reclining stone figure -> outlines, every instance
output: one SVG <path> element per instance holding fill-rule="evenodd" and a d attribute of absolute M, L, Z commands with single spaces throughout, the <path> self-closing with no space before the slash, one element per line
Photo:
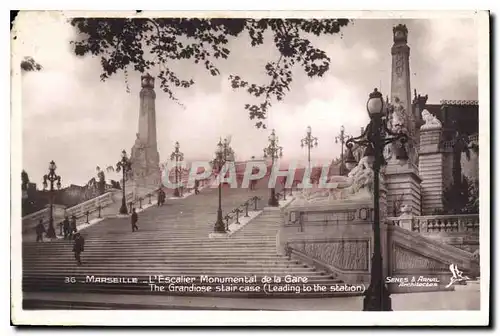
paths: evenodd
<path fill-rule="evenodd" d="M 327 183 L 336 185 L 335 187 L 325 188 L 321 186 L 326 184 L 324 183 L 319 183 L 310 188 L 303 189 L 301 193 L 298 194 L 293 204 L 315 204 L 326 203 L 337 200 L 350 199 L 365 199 L 371 197 L 373 190 L 373 169 L 368 157 L 363 157 L 355 168 L 352 169 L 348 176 L 331 176 L 327 178 Z M 381 184 L 383 182 L 381 176 Z"/>

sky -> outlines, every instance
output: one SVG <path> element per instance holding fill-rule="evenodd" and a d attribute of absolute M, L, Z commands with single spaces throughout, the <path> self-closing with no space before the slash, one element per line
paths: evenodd
<path fill-rule="evenodd" d="M 299 145 L 309 124 L 320 145 L 311 151 L 312 160 L 327 161 L 339 156 L 341 145 L 334 142 L 343 124 L 348 134 L 359 135 L 359 130 L 368 123 L 366 100 L 376 86 L 385 96 L 390 94 L 392 27 L 401 23 L 409 28 L 411 90 L 429 97 L 428 103 L 438 103 L 443 99 L 478 100 L 478 56 L 477 23 L 472 19 L 357 19 L 344 28 L 341 35 L 315 38 L 311 41 L 331 58 L 330 70 L 322 77 L 309 79 L 300 68 L 295 70 L 291 90 L 282 102 L 274 103 L 267 121 L 268 130 L 257 129 L 244 108 L 244 103 L 251 100 L 247 93 L 233 90 L 227 78 L 231 73 L 265 84 L 264 66 L 267 60 L 276 60 L 276 51 L 270 43 L 251 49 L 247 39 L 230 40 L 231 57 L 219 64 L 220 76 L 212 77 L 200 67 L 187 61 L 174 65 L 178 75 L 186 79 L 193 78 L 197 84 L 188 89 L 179 89 L 175 92 L 185 107 L 175 104 L 157 86 L 156 112 L 158 147 L 161 162 L 167 160 L 178 140 L 187 161 L 212 158 L 219 137 L 229 135 L 238 160 L 246 160 L 252 156 L 261 157 L 271 129 L 276 129 L 285 160 L 305 160 L 308 152 Z M 98 58 L 74 56 L 69 43 L 77 34 L 64 16 L 56 12 L 26 12 L 15 21 L 16 37 L 12 44 L 15 60 L 30 55 L 43 66 L 43 71 L 23 73 L 21 81 L 22 107 L 22 167 L 28 172 L 31 181 L 40 185 L 50 160 L 56 161 L 63 185 L 83 184 L 96 175 L 96 166 L 104 167 L 116 164 L 123 149 L 130 153 L 138 127 L 140 74 L 130 71 L 128 77 L 130 92 L 127 92 L 123 73 L 104 82 L 100 81 L 101 68 Z M 149 72 L 154 76 L 158 69 L 153 69 Z M 111 173 L 108 178 L 118 177 Z"/>

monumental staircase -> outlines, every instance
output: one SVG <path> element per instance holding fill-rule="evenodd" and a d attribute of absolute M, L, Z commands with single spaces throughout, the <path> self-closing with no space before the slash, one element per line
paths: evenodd
<path fill-rule="evenodd" d="M 219 238 L 209 238 L 209 234 L 213 232 L 218 200 L 218 188 L 206 188 L 196 195 L 183 199 L 171 199 L 162 207 L 153 206 L 139 214 L 139 231 L 132 233 L 129 218 L 108 218 L 81 231 L 86 241 L 85 250 L 82 254 L 83 265 L 77 267 L 73 255 L 71 242 L 63 239 L 40 243 L 29 241 L 23 243 L 23 292 L 83 292 L 87 293 L 169 295 L 199 295 L 233 297 L 294 297 L 341 296 L 347 294 L 339 292 L 324 293 L 296 291 L 296 287 L 286 288 L 283 292 L 264 293 L 262 277 L 269 276 L 275 284 L 274 276 L 279 276 L 283 285 L 285 276 L 289 276 L 290 285 L 300 285 L 306 280 L 308 285 L 318 284 L 328 286 L 339 284 L 341 281 L 316 269 L 277 253 L 276 243 L 277 232 L 282 222 L 280 211 L 263 207 L 267 204 L 268 190 L 259 183 L 256 190 L 223 188 L 222 206 L 224 214 L 237 207 L 252 197 L 260 197 L 256 205 L 252 203 L 260 213 L 252 221 L 229 237 Z M 196 277 L 195 284 L 199 286 L 218 285 L 201 279 L 202 274 L 209 277 L 255 277 L 256 281 L 250 284 L 254 288 L 235 289 L 219 292 L 210 291 L 194 292 L 179 290 L 160 292 L 152 290 L 148 281 L 156 275 L 179 277 Z M 87 276 L 100 277 L 137 278 L 139 283 L 86 283 Z M 223 283 L 227 286 L 241 286 L 236 280 Z M 254 290 L 257 285 L 261 290 Z"/>

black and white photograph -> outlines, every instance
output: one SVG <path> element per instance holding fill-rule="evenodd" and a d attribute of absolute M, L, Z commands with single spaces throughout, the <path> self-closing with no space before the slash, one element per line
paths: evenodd
<path fill-rule="evenodd" d="M 410 11 L 180 12 L 129 11 L 125 12 L 31 11 L 19 11 L 11 29 L 11 180 L 11 300 L 13 324 L 50 325 L 226 325 L 259 325 L 290 325 L 359 325 L 421 323 L 440 325 L 488 325 L 490 289 L 490 170 L 489 13 L 485 11 Z M 393 322 L 384 322 L 372 312 L 382 312 Z"/>

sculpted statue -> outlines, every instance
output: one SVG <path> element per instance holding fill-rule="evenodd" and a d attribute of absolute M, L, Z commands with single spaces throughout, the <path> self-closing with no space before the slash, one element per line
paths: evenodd
<path fill-rule="evenodd" d="M 422 115 L 422 119 L 424 122 L 420 129 L 422 130 L 439 129 L 443 126 L 442 125 L 440 121 L 426 109 L 424 109 L 421 114 Z"/>
<path fill-rule="evenodd" d="M 307 188 L 297 195 L 293 205 L 318 204 L 324 204 L 332 201 L 346 199 L 350 200 L 371 198 L 373 191 L 373 180 L 374 174 L 371 163 L 369 161 L 368 157 L 362 157 L 357 166 L 351 170 L 347 176 L 330 176 L 327 180 L 328 183 L 336 185 L 332 188 L 321 188 L 321 184 L 312 186 L 314 188 Z M 380 182 L 383 183 L 382 173 L 380 177 Z"/>
<path fill-rule="evenodd" d="M 144 144 L 142 142 L 139 137 L 139 133 L 136 133 L 136 139 L 134 145 L 135 148 L 144 148 Z"/>
<path fill-rule="evenodd" d="M 402 131 L 407 125 L 407 118 L 405 109 L 402 103 L 397 96 L 396 98 L 395 96 L 393 107 L 394 105 L 391 121 L 392 130 L 396 132 Z"/>

